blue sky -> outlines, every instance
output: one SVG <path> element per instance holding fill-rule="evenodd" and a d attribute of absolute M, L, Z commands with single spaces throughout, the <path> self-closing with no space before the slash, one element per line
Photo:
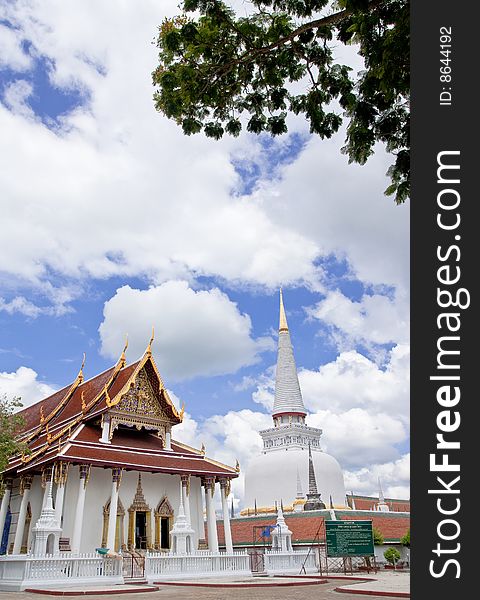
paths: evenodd
<path fill-rule="evenodd" d="M 302 389 L 312 425 L 323 427 L 324 448 L 339 460 L 345 471 L 347 489 L 372 494 L 380 474 L 387 495 L 408 496 L 409 361 L 408 206 L 396 207 L 383 193 L 389 160 L 381 147 L 366 166 L 349 165 L 340 151 L 342 135 L 326 142 L 310 136 L 302 119 L 291 117 L 289 134 L 275 140 L 247 135 L 215 142 L 199 136 L 189 138 L 153 109 L 150 73 L 155 66 L 155 49 L 150 42 L 162 18 L 177 11 L 176 3 L 144 0 L 112 9 L 112 2 L 0 2 L 4 17 L 0 24 L 0 147 L 2 158 L 0 193 L 3 230 L 0 253 L 0 392 L 20 395 L 27 405 L 73 380 L 86 352 L 85 376 L 90 377 L 114 364 L 129 334 L 129 361 L 142 354 L 155 324 L 155 357 L 166 384 L 178 403 L 186 402 L 187 419 L 177 437 L 198 446 L 205 440 L 209 454 L 232 464 L 237 457 L 244 466 L 259 448 L 258 429 L 270 423 L 278 317 L 278 290 L 282 285 Z M 241 499 L 241 477 L 234 492 Z"/>

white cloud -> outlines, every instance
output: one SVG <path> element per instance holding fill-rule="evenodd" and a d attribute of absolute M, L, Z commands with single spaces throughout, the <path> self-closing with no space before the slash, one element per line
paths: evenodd
<path fill-rule="evenodd" d="M 397 345 L 389 353 L 385 368 L 381 368 L 372 361 L 356 351 L 343 352 L 334 361 L 319 367 L 318 371 L 303 369 L 298 373 L 304 401 L 307 409 L 313 411 L 329 410 L 337 413 L 359 407 L 373 413 L 384 412 L 399 418 L 405 423 L 408 423 L 409 405 L 409 347 L 405 345 Z"/>
<path fill-rule="evenodd" d="M 21 72 L 29 68 L 31 64 L 31 57 L 25 53 L 21 46 L 22 38 L 19 31 L 6 26 L 0 23 L 0 67 L 7 68 Z"/>
<path fill-rule="evenodd" d="M 346 489 L 348 493 L 353 492 L 360 495 L 377 496 L 379 491 L 378 482 L 379 477 L 381 483 L 383 492 L 386 497 L 401 499 L 410 499 L 410 455 L 408 452 L 396 460 L 391 462 L 379 463 L 374 463 L 367 467 L 362 468 L 356 471 L 344 471 Z"/>
<path fill-rule="evenodd" d="M 160 370 L 168 381 L 188 378 L 198 375 L 215 375 L 235 372 L 240 368 L 258 361 L 260 352 L 273 348 L 273 341 L 269 338 L 252 339 L 251 334 L 251 321 L 248 315 L 240 313 L 235 303 L 231 302 L 226 294 L 215 288 L 208 291 L 193 291 L 185 281 L 170 281 L 144 291 L 125 286 L 117 290 L 115 294 L 104 306 L 104 320 L 99 328 L 103 355 L 117 358 L 124 342 L 125 333 L 129 333 L 129 355 L 136 357 L 143 353 L 151 333 L 152 325 L 155 326 L 156 338 L 153 348 L 155 358 Z"/>
<path fill-rule="evenodd" d="M 16 115 L 30 119 L 34 119 L 35 115 L 33 111 L 27 103 L 28 98 L 33 94 L 33 86 L 28 82 L 24 80 L 17 80 L 6 86 L 4 93 L 4 102 L 9 109 Z"/>
<path fill-rule="evenodd" d="M 378 294 L 364 295 L 359 302 L 353 301 L 337 290 L 328 293 L 325 298 L 314 307 L 308 310 L 309 315 L 340 331 L 347 338 L 343 341 L 344 345 L 351 347 L 359 343 L 369 344 L 406 343 L 409 338 L 409 310 L 407 298 L 403 295 L 392 299 L 387 296 Z"/>
<path fill-rule="evenodd" d="M 231 191 L 238 188 L 239 178 L 230 162 L 233 155 L 258 156 L 258 139 L 248 135 L 216 142 L 200 136 L 185 137 L 177 126 L 154 111 L 149 73 L 155 68 L 157 48 L 150 43 L 164 15 L 178 13 L 177 3 L 142 0 L 141 4 L 103 2 L 20 2 L 7 6 L 7 16 L 23 38 L 30 40 L 32 55 L 44 57 L 52 85 L 63 91 L 74 89 L 84 92 L 89 103 L 61 116 L 59 128 L 51 132 L 43 122 L 27 120 L 0 105 L 0 152 L 4 158 L 0 178 L 3 195 L 3 233 L 0 243 L 0 256 L 10 258 L 1 262 L 0 270 L 37 284 L 54 278 L 53 274 L 76 278 L 122 276 L 140 276 L 156 284 L 175 278 L 193 279 L 200 275 L 218 276 L 228 285 L 244 283 L 273 287 L 301 282 L 320 290 L 322 274 L 315 261 L 320 255 L 334 252 L 340 258 L 346 257 L 357 276 L 367 281 L 395 284 L 404 280 L 408 267 L 408 228 L 406 207 L 396 207 L 382 194 L 386 161 L 381 152 L 367 167 L 349 166 L 339 153 L 341 137 L 332 142 L 313 139 L 295 163 L 280 171 L 274 181 L 261 182 L 253 197 L 236 198 Z M 24 176 L 26 163 L 30 176 Z M 21 248 L 14 243 L 22 238 Z"/>
<path fill-rule="evenodd" d="M 389 183 L 384 175 L 392 159 L 379 146 L 375 155 L 363 166 L 348 163 L 347 158 L 341 155 L 342 133 L 329 140 L 321 140 L 313 136 L 299 159 L 284 169 L 282 182 L 266 182 L 256 193 L 256 197 L 276 224 L 288 226 L 318 244 L 321 255 L 333 254 L 341 259 L 346 259 L 354 276 L 362 281 L 377 285 L 386 284 L 408 289 L 409 283 L 409 212 L 408 205 L 397 206 L 382 193 Z"/>
<path fill-rule="evenodd" d="M 404 442 L 408 439 L 408 432 L 401 420 L 382 412 L 374 414 L 360 408 L 354 408 L 337 414 L 327 410 L 321 410 L 308 416 L 308 423 L 323 430 L 321 441 L 322 448 L 337 459 L 344 468 L 361 467 L 365 465 L 379 461 L 390 461 L 398 458 L 399 452 L 394 445 Z"/>
<path fill-rule="evenodd" d="M 49 385 L 38 380 L 38 374 L 32 369 L 21 365 L 15 372 L 0 372 L 0 394 L 6 394 L 7 398 L 20 397 L 24 408 L 50 395 L 57 389 Z"/>

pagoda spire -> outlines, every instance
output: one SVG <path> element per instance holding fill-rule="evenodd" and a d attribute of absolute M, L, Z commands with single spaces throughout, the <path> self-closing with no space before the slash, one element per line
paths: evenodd
<path fill-rule="evenodd" d="M 318 491 L 317 486 L 311 449 L 311 445 L 309 443 L 308 447 L 309 459 L 309 490 L 306 496 L 307 500 L 304 506 L 304 511 L 319 510 L 325 509 L 326 507 L 324 503 L 321 499 L 321 495 Z"/>
<path fill-rule="evenodd" d="M 302 489 L 300 476 L 299 471 L 297 466 L 297 489 L 296 498 L 299 499 L 303 499 L 304 497 L 303 491 Z"/>
<path fill-rule="evenodd" d="M 379 495 L 379 501 L 377 505 L 377 510 L 379 511 L 386 512 L 390 511 L 390 507 L 388 505 L 385 501 L 385 499 L 381 483 L 380 477 L 378 477 Z"/>
<path fill-rule="evenodd" d="M 283 301 L 283 295 L 282 288 L 280 288 L 280 307 L 279 328 L 279 332 L 286 331 L 288 331 L 288 325 L 284 306 Z"/>
<path fill-rule="evenodd" d="M 309 443 L 308 447 L 309 457 L 309 494 L 318 494 L 317 485 L 316 481 L 314 468 L 312 456 L 311 451 L 311 447 Z"/>
<path fill-rule="evenodd" d="M 306 412 L 303 402 L 300 388 L 295 360 L 288 327 L 283 299 L 283 293 L 280 289 L 279 332 L 274 404 L 273 409 L 273 417 L 281 415 L 299 415 L 303 420 Z"/>

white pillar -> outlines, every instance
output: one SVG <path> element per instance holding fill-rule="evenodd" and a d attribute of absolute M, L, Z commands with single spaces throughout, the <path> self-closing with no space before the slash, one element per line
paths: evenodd
<path fill-rule="evenodd" d="M 62 523 L 63 511 L 64 496 L 66 483 L 67 479 L 68 469 L 68 464 L 66 463 L 60 462 L 55 464 L 55 481 L 57 485 L 55 500 L 55 515 L 56 519 L 61 527 Z"/>
<path fill-rule="evenodd" d="M 190 505 L 190 475 L 181 475 L 182 487 L 182 498 L 184 507 L 185 515 L 189 524 L 192 524 L 191 518 Z"/>
<path fill-rule="evenodd" d="M 7 479 L 5 483 L 5 489 L 1 504 L 0 511 L 0 541 L 3 534 L 4 528 L 10 500 L 11 492 L 13 485 L 13 479 Z"/>
<path fill-rule="evenodd" d="M 22 499 L 17 524 L 12 554 L 20 554 L 23 538 L 25 526 L 26 515 L 28 502 L 33 478 L 33 475 L 26 475 L 21 477 L 21 487 Z"/>
<path fill-rule="evenodd" d="M 110 437 L 110 418 L 105 416 L 104 415 L 102 422 L 102 435 L 100 439 L 99 437 L 99 442 L 107 444 L 111 444 Z"/>
<path fill-rule="evenodd" d="M 169 452 L 172 448 L 171 447 L 171 434 L 170 432 L 166 432 L 165 437 L 165 450 L 169 450 Z"/>
<path fill-rule="evenodd" d="M 207 519 L 208 541 L 208 546 L 211 552 L 218 552 L 219 547 L 218 544 L 218 537 L 216 525 L 216 519 L 214 503 L 213 499 L 215 490 L 215 478 L 209 478 L 211 477 L 205 479 L 205 489 L 206 505 Z"/>
<path fill-rule="evenodd" d="M 79 554 L 80 550 L 81 536 L 83 524 L 84 510 L 86 488 L 88 481 L 89 469 L 89 465 L 80 465 L 79 470 L 79 487 L 76 506 L 74 526 L 71 544 L 71 552 Z"/>
<path fill-rule="evenodd" d="M 227 487 L 229 487 L 229 482 L 225 477 L 220 480 L 221 495 L 222 509 L 223 513 L 224 531 L 226 549 L 226 553 L 233 554 L 233 547 L 229 512 L 227 498 Z"/>
<path fill-rule="evenodd" d="M 43 497 L 42 498 L 42 509 L 45 508 L 49 491 L 49 485 L 51 478 L 52 472 L 52 468 L 51 466 L 49 467 L 45 467 L 42 472 L 42 486 L 44 489 Z"/>
<path fill-rule="evenodd" d="M 110 503 L 108 527 L 107 540 L 107 548 L 111 551 L 115 551 L 115 539 L 117 518 L 118 498 L 118 494 L 121 477 L 121 468 L 114 468 L 112 471 L 112 487 Z"/>

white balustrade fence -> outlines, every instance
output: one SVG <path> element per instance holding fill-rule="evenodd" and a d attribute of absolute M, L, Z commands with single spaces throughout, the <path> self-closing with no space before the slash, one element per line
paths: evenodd
<path fill-rule="evenodd" d="M 299 574 L 303 567 L 304 567 L 307 572 L 318 571 L 318 567 L 316 559 L 316 553 L 313 551 L 303 550 L 290 552 L 270 551 L 265 551 L 265 570 L 269 573 L 291 572 L 295 572 Z"/>
<path fill-rule="evenodd" d="M 69 553 L 57 555 L 48 555 L 37 557 L 25 555 L 5 556 L 0 559 L 0 590 L 20 591 L 30 587 L 34 588 L 57 585 L 68 586 L 86 583 L 93 584 L 110 584 L 123 583 L 122 568 L 122 561 L 110 558 L 99 557 L 98 554 L 84 554 L 73 556 Z"/>
<path fill-rule="evenodd" d="M 182 578 L 215 576 L 239 574 L 250 574 L 249 557 L 246 551 L 241 551 L 236 551 L 232 554 L 222 553 L 214 553 L 202 551 L 191 555 L 178 556 L 161 553 L 149 553 L 146 555 L 145 568 L 145 576 L 149 582 L 163 578 L 167 578 L 181 576 Z"/>

